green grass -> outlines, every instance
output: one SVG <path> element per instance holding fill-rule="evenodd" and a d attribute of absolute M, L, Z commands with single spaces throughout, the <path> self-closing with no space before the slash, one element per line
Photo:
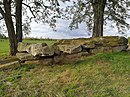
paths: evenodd
<path fill-rule="evenodd" d="M 37 66 L 34 64 L 30 65 L 24 64 L 21 67 L 13 69 L 2 71 L 0 71 L 0 97 L 130 97 L 130 54 L 126 52 L 122 52 L 118 53 L 110 53 L 98 54 L 93 56 L 85 57 L 82 58 L 78 61 L 71 64 L 66 64 L 61 66 L 57 65 L 58 66 Z M 0 40 L 0 58 L 5 58 L 8 53 L 9 49 L 9 45 L 8 40 Z M 50 45 L 54 43 L 56 41 L 46 40 L 24 40 L 24 42 L 45 42 L 49 44 Z"/>
<path fill-rule="evenodd" d="M 81 58 L 80 60 L 72 64 L 67 64 L 60 66 L 36 66 L 35 64 L 29 65 L 24 64 L 20 67 L 19 68 L 6 71 L 0 71 L 0 96 L 3 97 L 11 97 L 9 96 L 16 97 L 130 97 L 130 54 L 129 54 L 125 52 L 120 52 L 122 53 L 112 53 L 98 54 L 93 56 Z"/>
<path fill-rule="evenodd" d="M 8 55 L 9 51 L 9 43 L 8 39 L 0 39 L 0 56 L 4 56 L 3 55 L 5 56 Z M 23 42 L 27 42 L 36 43 L 40 43 L 44 42 L 48 44 L 49 45 L 51 45 L 56 42 L 53 40 L 32 40 L 26 39 L 24 40 L 23 41 Z"/>
<path fill-rule="evenodd" d="M 9 43 L 7 39 L 0 39 L 0 56 L 2 56 L 6 54 L 8 54 L 9 50 Z"/>

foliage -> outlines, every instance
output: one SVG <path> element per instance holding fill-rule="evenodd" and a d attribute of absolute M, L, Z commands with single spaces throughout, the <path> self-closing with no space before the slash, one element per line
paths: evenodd
<path fill-rule="evenodd" d="M 22 29 L 25 35 L 30 33 L 31 29 L 30 24 L 33 20 L 34 21 L 38 23 L 46 23 L 50 25 L 50 27 L 52 27 L 54 29 L 56 25 L 55 25 L 57 18 L 60 18 L 60 14 L 61 12 L 59 6 L 59 2 L 56 0 L 45 0 L 47 1 L 43 0 L 22 0 L 22 10 L 23 20 Z M 12 17 L 12 18 L 15 26 L 16 21 L 15 16 L 16 10 L 15 12 L 15 7 L 16 3 L 15 0 L 9 0 L 11 1 Z M 3 2 L 0 1 L 0 5 L 1 9 L 5 10 L 2 8 L 4 8 L 3 6 Z M 4 25 L 5 26 L 5 22 L 2 21 L 1 23 L 2 27 Z M 2 15 L 0 15 L 0 20 L 3 20 L 4 19 Z M 6 27 L 4 27 L 4 30 L 3 28 L 0 30 L 2 30 L 6 31 Z M 70 0 L 62 0 L 63 2 L 68 1 Z"/>
<path fill-rule="evenodd" d="M 128 21 L 126 20 L 130 18 L 129 12 L 130 6 L 130 1 L 128 0 L 76 0 L 78 1 L 72 0 L 73 1 L 73 5 L 67 7 L 65 11 L 66 11 L 68 15 L 69 14 L 68 16 L 72 21 L 70 25 L 70 26 L 73 30 L 73 28 L 78 28 L 78 25 L 83 22 L 86 23 L 86 27 L 87 26 L 89 31 L 92 31 L 94 20 L 94 13 L 93 9 L 92 4 L 96 4 L 95 5 L 102 1 L 106 2 L 105 3 L 104 19 L 104 23 L 105 25 L 111 21 L 112 22 L 111 24 L 115 23 L 117 27 L 119 32 L 122 33 L 123 33 L 127 30 L 125 29 L 130 27 Z M 112 24 L 111 27 L 113 27 Z"/>

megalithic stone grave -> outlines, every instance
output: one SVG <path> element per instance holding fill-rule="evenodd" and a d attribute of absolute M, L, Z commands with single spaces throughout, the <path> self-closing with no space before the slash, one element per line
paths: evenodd
<path fill-rule="evenodd" d="M 66 39 L 60 40 L 56 43 L 50 46 L 49 46 L 45 43 L 26 43 L 22 42 L 18 44 L 18 53 L 16 54 L 19 59 L 21 62 L 45 65 L 48 64 L 59 64 L 70 63 L 76 61 L 82 56 L 87 56 L 93 54 L 108 52 L 120 52 L 127 49 L 128 45 L 128 39 L 124 38 L 126 37 L 112 36 L 104 36 L 106 37 L 90 38 L 86 38 L 70 39 Z"/>

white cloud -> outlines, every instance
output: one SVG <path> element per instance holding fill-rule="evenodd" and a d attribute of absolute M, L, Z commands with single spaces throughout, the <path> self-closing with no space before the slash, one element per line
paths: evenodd
<path fill-rule="evenodd" d="M 57 26 L 56 29 L 57 31 L 56 32 L 52 30 L 53 29 L 49 27 L 49 25 L 42 24 L 38 24 L 34 22 L 31 23 L 31 29 L 32 27 L 31 34 L 30 33 L 29 37 L 46 38 L 50 38 L 63 39 L 76 38 L 91 37 L 90 33 L 87 31 L 85 24 L 81 24 L 79 27 L 79 29 L 73 30 L 72 31 L 68 28 L 69 24 L 69 21 L 62 20 L 58 20 Z M 130 36 L 130 30 L 128 30 L 126 34 L 119 34 L 117 29 L 116 27 L 112 28 L 111 28 L 109 24 L 106 26 L 104 26 L 104 36 Z"/>
<path fill-rule="evenodd" d="M 81 24 L 79 28 L 79 29 L 74 30 L 70 30 L 68 26 L 69 26 L 69 21 L 62 20 L 58 20 L 57 26 L 56 29 L 58 31 L 53 31 L 53 29 L 49 27 L 49 25 L 42 24 L 38 24 L 34 22 L 31 23 L 31 29 L 32 27 L 31 34 L 30 33 L 29 37 L 35 37 L 42 38 L 40 37 L 45 38 L 49 38 L 64 39 L 72 38 L 85 37 L 90 37 L 88 36 L 89 32 L 87 32 L 87 30 L 84 24 Z"/>

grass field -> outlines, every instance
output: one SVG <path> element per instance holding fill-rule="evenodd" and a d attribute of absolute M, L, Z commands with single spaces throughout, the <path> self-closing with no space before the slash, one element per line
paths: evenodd
<path fill-rule="evenodd" d="M 30 65 L 24 64 L 21 67 L 10 70 L 0 71 L 0 97 L 130 97 L 130 54 L 126 52 L 121 52 L 119 53 L 101 53 L 93 56 L 85 57 L 82 58 L 78 61 L 71 64 L 65 64 L 61 66 L 48 66 L 37 66 L 34 64 Z"/>

